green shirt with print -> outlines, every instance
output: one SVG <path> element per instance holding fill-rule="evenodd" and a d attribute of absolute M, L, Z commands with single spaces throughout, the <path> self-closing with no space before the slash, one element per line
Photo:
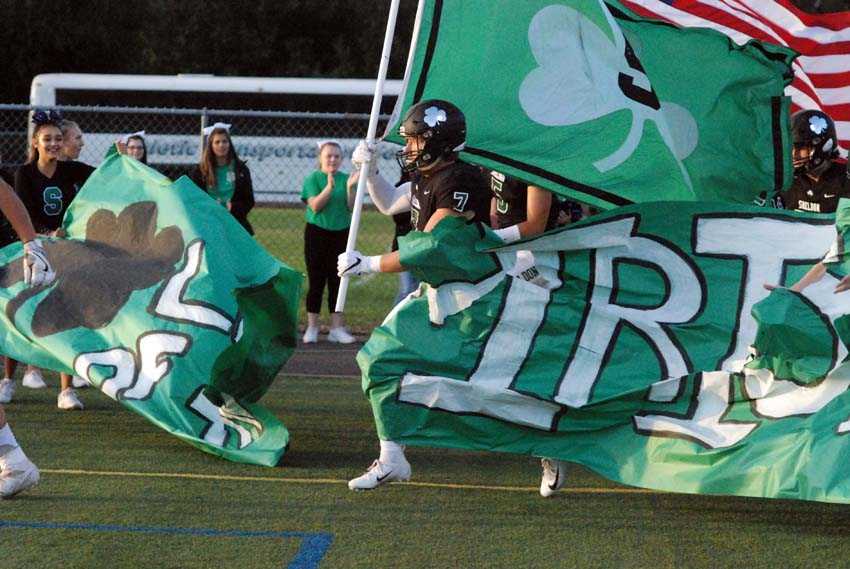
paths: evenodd
<path fill-rule="evenodd" d="M 235 190 L 235 170 L 233 162 L 229 164 L 215 167 L 215 171 L 216 183 L 214 187 L 208 188 L 208 193 L 221 204 L 224 205 L 231 201 Z"/>
<path fill-rule="evenodd" d="M 307 222 L 327 230 L 334 231 L 347 229 L 350 225 L 351 219 L 351 211 L 348 207 L 346 185 L 348 174 L 338 171 L 334 175 L 334 186 L 330 198 L 323 209 L 315 213 L 310 207 L 306 208 L 305 217 Z M 319 195 L 327 184 L 327 173 L 317 170 L 306 177 L 302 187 L 301 199 L 306 204 L 308 199 Z"/>

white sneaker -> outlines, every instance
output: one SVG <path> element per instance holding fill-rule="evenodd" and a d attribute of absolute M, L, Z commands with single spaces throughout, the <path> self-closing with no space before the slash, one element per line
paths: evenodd
<path fill-rule="evenodd" d="M 36 369 L 31 369 L 26 371 L 23 376 L 22 383 L 23 386 L 31 389 L 42 389 L 47 387 L 40 370 Z"/>
<path fill-rule="evenodd" d="M 24 461 L 12 464 L 7 464 L 0 474 L 0 498 L 9 498 L 37 484 L 40 478 L 38 468 L 30 461 L 24 458 Z"/>
<path fill-rule="evenodd" d="M 74 375 L 72 378 L 72 387 L 76 389 L 84 389 L 90 386 L 89 382 L 80 376 Z"/>
<path fill-rule="evenodd" d="M 15 392 L 16 386 L 14 380 L 9 378 L 5 378 L 0 381 L 0 404 L 5 404 L 11 402 Z"/>
<path fill-rule="evenodd" d="M 303 336 L 302 341 L 304 344 L 311 343 L 315 343 L 318 341 L 319 327 L 312 327 L 308 326 Z"/>
<path fill-rule="evenodd" d="M 339 327 L 335 328 L 330 328 L 327 338 L 328 341 L 333 343 L 350 344 L 356 342 L 356 338 L 349 333 L 344 327 Z"/>
<path fill-rule="evenodd" d="M 58 396 L 57 403 L 57 408 L 64 410 L 84 410 L 84 405 L 78 398 L 73 388 L 69 387 L 61 391 Z"/>
<path fill-rule="evenodd" d="M 544 497 L 550 497 L 563 487 L 565 483 L 566 469 L 566 463 L 553 459 L 543 458 L 541 461 L 543 472 L 540 488 L 540 494 Z"/>
<path fill-rule="evenodd" d="M 351 490 L 370 490 L 387 483 L 395 481 L 408 481 L 411 476 L 411 468 L 406 459 L 402 458 L 403 462 L 393 463 L 385 463 L 375 460 L 366 473 L 357 478 L 350 480 L 348 485 Z"/>

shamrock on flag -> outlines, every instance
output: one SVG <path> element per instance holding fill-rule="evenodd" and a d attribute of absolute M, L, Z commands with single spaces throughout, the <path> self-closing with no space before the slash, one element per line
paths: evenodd
<path fill-rule="evenodd" d="M 783 91 L 792 78 L 790 66 L 794 53 L 784 48 L 754 42 L 739 46 L 717 31 L 680 28 L 634 16 L 615 3 L 598 0 L 465 0 L 461 2 L 425 0 L 404 89 L 384 137 L 398 143 L 398 117 L 415 103 L 430 98 L 449 100 L 464 112 L 467 122 L 467 142 L 461 158 L 602 209 L 655 200 L 699 200 L 750 203 L 761 191 L 779 191 L 788 186 L 792 177 L 788 100 Z"/>

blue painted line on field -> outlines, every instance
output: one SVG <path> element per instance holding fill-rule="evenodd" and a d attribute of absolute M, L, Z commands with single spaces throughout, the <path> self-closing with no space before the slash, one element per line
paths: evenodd
<path fill-rule="evenodd" d="M 75 523 L 35 522 L 0 520 L 0 529 L 6 528 L 29 529 L 63 529 L 108 532 L 155 533 L 198 536 L 207 537 L 220 537 L 301 539 L 301 544 L 295 555 L 288 565 L 286 569 L 316 569 L 333 542 L 333 534 L 320 532 L 316 533 L 285 531 L 256 531 L 220 530 L 209 528 L 192 528 L 141 526 L 129 526 Z"/>

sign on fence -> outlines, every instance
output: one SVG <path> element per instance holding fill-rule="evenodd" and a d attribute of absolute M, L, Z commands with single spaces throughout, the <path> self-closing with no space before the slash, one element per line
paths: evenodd
<path fill-rule="evenodd" d="M 323 139 L 311 137 L 288 137 L 234 136 L 233 141 L 240 159 L 246 160 L 251 171 L 255 196 L 258 203 L 291 203 L 300 201 L 301 185 L 305 176 L 317 168 L 318 141 Z M 145 136 L 149 165 L 190 165 L 199 163 L 201 151 L 201 139 L 199 134 L 173 135 L 150 134 Z M 96 165 L 102 161 L 108 148 L 123 134 L 117 133 L 85 133 L 86 144 L 80 157 L 83 162 Z M 399 172 L 395 157 L 398 146 L 390 144 L 380 144 L 378 168 L 390 182 L 398 180 Z M 342 171 L 351 172 L 352 168 L 349 158 L 359 139 L 353 138 L 338 138 L 342 148 L 343 162 Z"/>

